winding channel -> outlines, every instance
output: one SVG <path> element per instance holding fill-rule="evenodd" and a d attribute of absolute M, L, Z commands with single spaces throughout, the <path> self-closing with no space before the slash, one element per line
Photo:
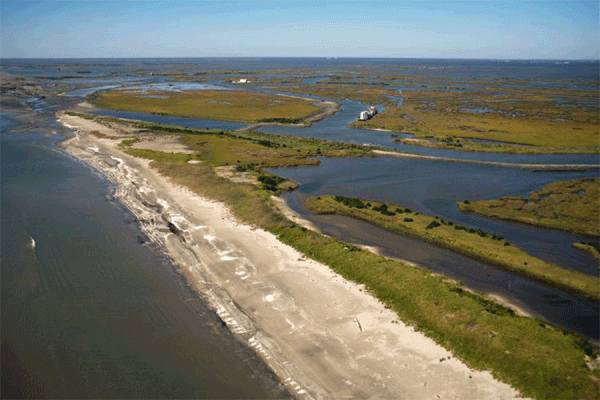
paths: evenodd
<path fill-rule="evenodd" d="M 292 209 L 315 224 L 323 233 L 354 243 L 375 247 L 384 255 L 409 261 L 460 281 L 468 288 L 494 296 L 530 315 L 540 317 L 558 326 L 583 335 L 596 342 L 600 342 L 600 305 L 590 299 L 575 296 L 426 243 L 389 232 L 367 223 L 343 216 L 319 216 L 303 210 L 301 203 L 304 197 L 322 194 L 336 194 L 394 203 L 465 225 L 501 234 L 511 242 L 538 258 L 593 276 L 599 276 L 598 264 L 591 256 L 571 247 L 572 243 L 591 240 L 577 235 L 461 213 L 456 206 L 456 201 L 489 199 L 507 195 L 525 196 L 551 182 L 598 176 L 599 154 L 538 155 L 479 153 L 418 147 L 395 142 L 389 132 L 355 129 L 347 126 L 365 106 L 357 101 L 342 100 L 342 111 L 306 127 L 274 126 L 260 127 L 263 132 L 317 138 L 356 144 L 366 144 L 408 153 L 413 157 L 320 158 L 320 166 L 269 169 L 273 173 L 298 182 L 300 189 L 283 197 Z M 197 128 L 239 129 L 243 124 L 107 110 L 93 110 L 96 114 Z M 564 166 L 548 170 L 548 164 Z M 306 96 L 321 100 L 332 100 L 313 96 Z"/>

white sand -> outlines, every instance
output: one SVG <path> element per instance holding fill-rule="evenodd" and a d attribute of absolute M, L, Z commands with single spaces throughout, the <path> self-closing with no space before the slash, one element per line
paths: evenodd
<path fill-rule="evenodd" d="M 170 182 L 150 168 L 147 161 L 130 157 L 115 148 L 116 140 L 91 136 L 88 132 L 97 129 L 90 121 L 64 115 L 59 120 L 77 131 L 77 137 L 68 141 L 63 145 L 72 154 L 103 172 L 117 187 L 117 197 L 136 214 L 149 237 L 163 248 L 234 333 L 257 352 L 274 371 L 292 394 L 298 398 L 337 399 L 347 398 L 408 399 L 506 399 L 519 398 L 519 393 L 510 387 L 493 379 L 490 373 L 473 371 L 431 340 L 397 320 L 397 316 L 359 286 L 346 281 L 326 266 L 308 259 L 292 248 L 279 242 L 274 235 L 236 221 L 222 204 L 212 202 Z M 168 223 L 174 224 L 182 233 L 178 236 L 169 230 Z"/>

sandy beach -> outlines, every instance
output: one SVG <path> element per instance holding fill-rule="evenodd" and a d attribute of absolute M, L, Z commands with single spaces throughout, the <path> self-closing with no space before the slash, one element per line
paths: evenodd
<path fill-rule="evenodd" d="M 345 280 L 324 265 L 308 259 L 294 249 L 281 243 L 273 234 L 237 221 L 223 205 L 206 199 L 174 184 L 151 168 L 148 161 L 129 156 L 118 149 L 123 133 L 91 121 L 59 113 L 59 121 L 74 131 L 76 136 L 62 143 L 66 151 L 101 172 L 115 185 L 117 198 L 135 214 L 145 232 L 174 262 L 196 290 L 207 299 L 224 323 L 243 342 L 255 350 L 297 399 L 441 399 L 513 399 L 522 397 L 515 389 L 494 379 L 489 372 L 472 370 L 430 339 L 399 321 L 396 315 L 358 285 Z M 186 151 L 182 147 L 172 146 L 172 151 Z M 91 135 L 96 130 L 103 135 Z"/>

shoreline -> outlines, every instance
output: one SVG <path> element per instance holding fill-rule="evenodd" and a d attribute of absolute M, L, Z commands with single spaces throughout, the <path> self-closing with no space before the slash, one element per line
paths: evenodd
<path fill-rule="evenodd" d="M 378 156 L 386 156 L 402 158 L 409 158 L 433 161 L 446 162 L 451 162 L 469 164 L 484 165 L 508 168 L 516 168 L 536 170 L 557 171 L 571 171 L 595 169 L 600 169 L 600 165 L 588 164 L 538 164 L 516 163 L 510 163 L 491 161 L 452 158 L 444 157 L 423 155 L 411 153 L 380 150 L 372 150 L 372 153 Z"/>
<path fill-rule="evenodd" d="M 275 205 L 282 214 L 298 225 L 314 231 L 322 235 L 327 236 L 316 226 L 310 221 L 303 218 L 288 206 L 288 204 L 281 197 L 271 197 Z M 484 293 L 482 296 L 490 299 L 504 306 L 513 310 L 517 315 L 532 318 L 536 316 L 516 304 L 507 298 L 497 293 Z M 373 246 L 363 245 L 356 243 L 349 243 L 387 259 L 401 262 L 422 269 L 428 269 L 425 266 L 405 259 L 384 255 L 380 248 Z M 460 282 L 438 273 L 431 271 L 432 274 L 443 276 L 448 280 L 458 284 Z M 476 292 L 464 287 L 463 290 L 469 291 L 476 294 Z"/>
<path fill-rule="evenodd" d="M 309 126 L 313 123 L 321 120 L 328 116 L 333 115 L 342 110 L 341 104 L 327 100 L 319 100 L 303 97 L 279 94 L 281 96 L 295 98 L 312 102 L 313 105 L 319 107 L 320 111 L 314 115 L 304 118 L 302 122 L 293 124 L 274 122 L 260 122 L 248 125 L 236 130 L 242 132 L 251 131 L 264 126 L 287 126 L 304 127 Z"/>
<path fill-rule="evenodd" d="M 97 169 L 116 186 L 115 197 L 136 215 L 144 231 L 178 266 L 190 283 L 208 302 L 231 331 L 244 343 L 252 348 L 275 373 L 285 387 L 298 399 L 355 397 L 396 398 L 400 392 L 410 398 L 431 398 L 437 396 L 455 398 L 475 397 L 484 399 L 519 398 L 519 392 L 493 379 L 490 373 L 472 370 L 424 335 L 396 320 L 398 316 L 356 284 L 346 281 L 323 264 L 306 258 L 294 249 L 279 242 L 272 233 L 236 221 L 223 204 L 206 199 L 170 182 L 150 167 L 150 162 L 127 155 L 116 147 L 123 135 L 107 132 L 108 137 L 98 138 L 88 133 L 98 128 L 94 122 L 62 114 L 59 121 L 76 132 L 75 136 L 60 145 L 73 156 Z M 442 363 L 440 358 L 450 358 Z"/>

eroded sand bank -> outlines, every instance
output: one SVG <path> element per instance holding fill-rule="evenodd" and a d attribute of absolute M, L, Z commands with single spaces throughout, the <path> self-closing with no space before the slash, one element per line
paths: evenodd
<path fill-rule="evenodd" d="M 298 398 L 335 399 L 349 398 L 408 399 L 519 399 L 519 393 L 510 387 L 493 379 L 490 373 L 471 370 L 440 346 L 397 320 L 397 316 L 358 285 L 346 281 L 326 266 L 306 258 L 268 232 L 238 222 L 223 205 L 201 197 L 159 175 L 149 165 L 148 161 L 128 156 L 116 148 L 118 133 L 102 130 L 107 136 L 101 138 L 88 133 L 99 128 L 90 121 L 62 114 L 58 119 L 76 132 L 76 136 L 64 143 L 64 148 L 76 157 L 98 169 L 115 184 L 117 198 L 134 213 L 148 236 L 168 254 L 234 333 L 257 352 L 274 371 L 292 394 Z"/>

